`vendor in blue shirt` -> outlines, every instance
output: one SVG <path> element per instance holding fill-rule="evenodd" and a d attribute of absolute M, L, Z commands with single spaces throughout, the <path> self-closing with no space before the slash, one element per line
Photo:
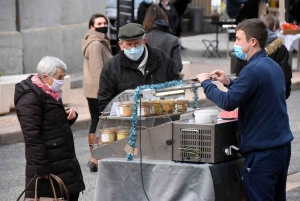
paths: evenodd
<path fill-rule="evenodd" d="M 242 181 L 245 192 L 246 201 L 271 200 L 286 201 L 286 182 L 291 152 L 291 143 L 293 136 L 290 129 L 285 98 L 285 79 L 282 71 L 279 65 L 266 55 L 264 48 L 268 37 L 268 32 L 266 27 L 262 20 L 258 19 L 249 19 L 239 24 L 236 28 L 236 39 L 234 47 L 234 52 L 238 58 L 248 61 L 247 65 L 242 69 L 236 81 L 227 78 L 223 71 L 217 70 L 210 73 L 202 73 L 197 76 L 204 90 L 206 97 L 223 109 L 229 111 L 239 108 L 238 115 L 238 131 L 240 152 L 245 158 L 244 166 L 242 172 Z M 218 89 L 216 85 L 211 82 L 210 77 L 222 83 L 228 87 L 228 91 L 224 92 Z"/>

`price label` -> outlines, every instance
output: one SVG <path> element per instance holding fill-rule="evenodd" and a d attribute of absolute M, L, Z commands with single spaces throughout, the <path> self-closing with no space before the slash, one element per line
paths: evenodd
<path fill-rule="evenodd" d="M 102 142 L 109 142 L 109 138 L 108 134 L 102 134 Z"/>
<path fill-rule="evenodd" d="M 141 108 L 141 110 L 140 110 L 140 108 L 138 108 L 138 113 L 140 113 L 140 115 L 139 116 L 143 116 L 144 115 L 144 108 Z M 141 112 L 140 112 L 141 111 Z"/>

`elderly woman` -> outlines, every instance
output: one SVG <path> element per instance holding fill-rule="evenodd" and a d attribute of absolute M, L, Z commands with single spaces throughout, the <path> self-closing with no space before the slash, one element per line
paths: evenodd
<path fill-rule="evenodd" d="M 99 88 L 100 75 L 105 64 L 109 61 L 112 56 L 111 51 L 107 35 L 108 25 L 108 20 L 104 15 L 100 14 L 95 14 L 90 17 L 88 27 L 89 25 L 89 30 L 82 41 L 82 52 L 84 56 L 83 75 L 83 93 L 87 100 L 91 117 L 91 123 L 88 136 L 88 141 L 91 154 L 94 142 L 96 128 L 99 120 L 98 99 L 97 99 Z M 98 160 L 94 158 L 90 158 L 88 164 L 91 172 L 97 172 Z"/>
<path fill-rule="evenodd" d="M 156 47 L 163 50 L 164 51 L 170 56 L 172 60 L 176 65 L 177 68 L 180 73 L 182 69 L 182 62 L 180 52 L 180 46 L 178 38 L 173 35 L 172 35 L 168 21 L 168 18 L 164 11 L 158 6 L 157 5 L 153 5 L 148 8 L 143 24 L 143 28 L 145 29 L 147 33 L 146 32 L 147 43 L 153 47 Z"/>
<path fill-rule="evenodd" d="M 15 90 L 15 97 L 14 101 L 16 108 L 16 112 L 20 123 L 24 138 L 25 146 L 26 168 L 26 185 L 35 176 L 39 178 L 38 187 L 38 197 L 51 197 L 52 193 L 49 180 L 48 180 L 50 173 L 59 176 L 63 181 L 67 187 L 70 197 L 69 201 L 78 201 L 79 193 L 85 190 L 85 186 L 80 166 L 76 157 L 72 131 L 70 127 L 76 120 L 78 115 L 73 108 L 65 109 L 61 100 L 59 91 L 64 82 L 64 78 L 66 74 L 67 70 L 66 64 L 56 57 L 47 56 L 40 61 L 37 67 L 37 74 L 31 76 L 16 85 Z M 31 184 L 25 193 L 25 198 L 34 198 L 34 184 Z M 63 197 L 58 190 L 56 196 Z"/>

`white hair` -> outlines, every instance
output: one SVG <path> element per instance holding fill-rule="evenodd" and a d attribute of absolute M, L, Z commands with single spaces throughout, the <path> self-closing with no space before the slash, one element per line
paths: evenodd
<path fill-rule="evenodd" d="M 57 69 L 58 68 L 62 69 L 66 74 L 67 70 L 67 67 L 65 63 L 58 58 L 56 57 L 50 56 L 46 56 L 41 60 L 37 66 L 37 72 L 40 79 L 42 76 L 42 74 L 46 74 L 51 77 L 56 73 Z"/>

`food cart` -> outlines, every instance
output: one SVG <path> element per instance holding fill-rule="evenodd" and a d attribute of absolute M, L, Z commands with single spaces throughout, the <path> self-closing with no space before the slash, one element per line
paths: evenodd
<path fill-rule="evenodd" d="M 144 189 L 149 195 L 150 200 L 172 200 L 176 194 L 174 190 L 180 186 L 192 185 L 197 192 L 192 197 L 185 187 L 180 189 L 182 200 L 190 199 L 205 200 L 224 200 L 227 195 L 228 200 L 238 200 L 239 185 L 241 177 L 240 172 L 243 162 L 241 156 L 234 151 L 237 147 L 236 119 L 221 120 L 216 117 L 217 113 L 206 115 L 204 110 L 197 108 L 197 89 L 202 86 L 196 80 L 185 80 L 179 85 L 156 90 L 150 88 L 141 91 L 137 101 L 136 96 L 136 90 L 127 90 L 116 96 L 106 107 L 99 120 L 92 156 L 99 159 L 95 200 L 146 200 Z M 185 96 L 186 90 L 194 90 L 196 101 L 186 101 Z M 140 172 L 139 166 L 151 169 L 151 174 L 145 170 Z M 193 182 L 191 180 L 196 172 L 200 179 Z M 159 190 L 163 188 L 170 191 L 167 196 Z M 140 183 L 141 178 L 136 178 L 137 170 L 145 181 Z M 133 155 L 133 161 L 128 161 L 128 154 Z M 205 114 L 197 118 L 199 110 Z M 173 182 L 177 183 L 172 188 L 168 185 Z M 185 171 L 184 177 L 177 172 Z M 156 172 L 157 168 L 166 170 Z M 133 118 L 137 110 L 137 119 Z M 135 143 L 130 145 L 135 138 Z M 165 178 L 163 183 L 160 178 Z M 132 133 L 136 134 L 134 139 Z M 129 179 L 129 184 L 125 181 Z"/>

